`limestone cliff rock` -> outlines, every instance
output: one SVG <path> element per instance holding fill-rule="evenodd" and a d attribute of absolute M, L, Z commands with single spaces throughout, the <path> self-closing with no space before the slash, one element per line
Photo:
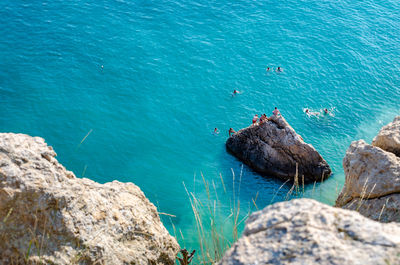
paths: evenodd
<path fill-rule="evenodd" d="M 384 224 L 369 219 L 356 212 L 333 207 L 308 199 L 300 199 L 273 204 L 260 211 L 254 213 L 247 219 L 245 229 L 241 237 L 225 254 L 219 265 L 244 265 L 267 264 L 298 264 L 317 265 L 334 264 L 341 265 L 345 264 L 360 265 L 400 264 L 400 227 L 397 223 Z"/>
<path fill-rule="evenodd" d="M 346 178 L 344 187 L 337 200 L 337 206 L 341 206 L 356 198 L 370 199 L 400 192 L 400 158 L 389 152 L 387 152 L 378 147 L 367 144 L 363 139 L 352 143 L 346 153 L 346 155 L 343 160 L 343 166 Z"/>
<path fill-rule="evenodd" d="M 374 220 L 386 223 L 391 222 L 400 222 L 400 194 L 389 194 L 391 195 L 382 196 L 377 198 L 371 199 L 367 199 L 355 198 L 346 204 L 343 205 L 342 208 L 356 211 L 365 216 Z"/>
<path fill-rule="evenodd" d="M 100 184 L 85 178 L 76 178 L 73 173 L 65 169 L 55 158 L 56 154 L 51 147 L 46 144 L 42 138 L 20 134 L 2 133 L 0 139 L 0 264 L 23 264 L 27 263 L 66 264 L 174 264 L 179 245 L 161 223 L 156 207 L 149 201 L 138 187 L 131 183 L 123 183 L 116 181 L 104 184 Z"/>
<path fill-rule="evenodd" d="M 312 145 L 305 143 L 303 140 L 287 122 L 282 116 L 274 116 L 269 117 L 269 121 L 240 130 L 229 138 L 226 143 L 227 150 L 256 171 L 266 175 L 270 175 L 275 176 L 284 180 L 293 179 L 296 174 L 296 163 L 298 166 L 298 173 L 299 183 L 301 184 L 303 175 L 305 182 L 309 182 L 320 181 L 329 177 L 331 173 L 331 169 L 327 163 Z"/>
<path fill-rule="evenodd" d="M 393 122 L 390 123 L 382 128 L 378 134 L 373 140 L 372 145 L 379 147 L 386 151 L 393 153 L 398 156 L 400 156 L 400 116 L 398 116 L 394 118 Z"/>
<path fill-rule="evenodd" d="M 343 166 L 346 178 L 344 187 L 336 201 L 336 206 L 348 209 L 355 210 L 368 217 L 383 222 L 400 222 L 400 158 L 398 155 L 400 139 L 400 116 L 395 118 L 393 122 L 383 127 L 375 138 L 371 146 L 362 140 L 356 141 L 351 144 L 343 160 Z"/>

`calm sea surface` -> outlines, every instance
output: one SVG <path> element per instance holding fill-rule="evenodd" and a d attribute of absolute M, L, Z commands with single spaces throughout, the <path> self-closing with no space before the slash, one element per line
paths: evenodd
<path fill-rule="evenodd" d="M 254 114 L 271 113 L 276 105 L 296 131 L 319 151 L 331 166 L 335 174 L 321 185 L 305 186 L 305 195 L 329 204 L 333 203 L 344 182 L 344 176 L 341 161 L 351 141 L 362 138 L 370 142 L 381 127 L 400 113 L 400 1 L 360 1 L 301 1 L 297 0 L 277 1 L 224 0 L 116 1 L 37 1 L 1 0 L 0 5 L 0 131 L 24 133 L 43 137 L 57 151 L 59 161 L 79 177 L 84 176 L 102 183 L 114 180 L 134 182 L 161 211 L 177 217 L 162 216 L 162 220 L 173 235 L 172 220 L 182 246 L 198 248 L 192 211 L 184 185 L 202 201 L 206 196 L 201 173 L 210 184 L 214 183 L 217 196 L 229 198 L 221 201 L 220 210 L 228 214 L 233 197 L 241 202 L 241 217 L 255 208 L 251 200 L 257 196 L 257 207 L 262 208 L 274 201 L 284 200 L 290 187 L 275 179 L 258 176 L 226 152 L 224 144 L 230 127 L 238 129 L 248 126 Z M 303 111 L 305 107 L 317 112 L 324 107 L 333 109 L 334 117 L 307 117 Z M 266 67 L 284 68 L 284 73 L 266 72 Z M 216 126 L 221 131 L 217 136 L 212 133 Z M 242 93 L 232 98 L 233 89 Z"/>

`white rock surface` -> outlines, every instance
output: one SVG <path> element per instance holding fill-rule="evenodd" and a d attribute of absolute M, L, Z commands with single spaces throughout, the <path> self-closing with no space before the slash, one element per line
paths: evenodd
<path fill-rule="evenodd" d="M 149 201 L 138 187 L 131 183 L 121 183 L 117 181 L 104 184 L 100 184 L 85 178 L 76 178 L 72 172 L 68 171 L 55 159 L 56 153 L 41 138 L 20 134 L 0 133 L 0 264 L 12 264 L 41 262 L 48 264 L 174 264 L 179 247 L 175 239 L 171 237 L 161 222 L 155 206 Z M 23 260 L 28 256 L 28 261 Z"/>
<path fill-rule="evenodd" d="M 354 210 L 371 219 L 386 223 L 391 222 L 400 222 L 400 194 L 392 194 L 376 198 L 367 200 L 363 200 L 359 198 L 352 199 L 351 201 L 341 207 L 345 209 Z"/>
<path fill-rule="evenodd" d="M 400 264 L 400 227 L 397 223 L 385 224 L 368 219 L 356 212 L 328 206 L 310 199 L 300 199 L 273 204 L 251 215 L 247 221 L 242 237 L 228 250 L 219 265 L 254 265 L 277 264 L 302 264 L 306 265 L 319 264 L 333 264 L 342 265 L 347 264 L 358 265 Z"/>
<path fill-rule="evenodd" d="M 336 206 L 357 211 L 370 218 L 382 222 L 400 222 L 400 119 L 400 115 L 390 123 L 382 128 L 379 133 L 374 139 L 371 146 L 362 140 L 357 141 L 352 143 L 347 151 L 343 161 L 343 166 L 346 178 L 344 187 L 336 201 Z"/>
<path fill-rule="evenodd" d="M 367 144 L 363 139 L 352 143 L 348 149 L 343 160 L 343 166 L 346 178 L 344 186 L 337 200 L 336 205 L 341 207 L 356 198 L 370 199 L 400 192 L 400 158 L 389 152 L 387 152 L 378 147 Z"/>
<path fill-rule="evenodd" d="M 400 156 L 400 116 L 398 116 L 394 118 L 393 122 L 390 123 L 382 128 L 378 134 L 374 139 L 372 143 L 372 145 L 379 147 L 386 151 L 393 153 L 398 156 Z"/>

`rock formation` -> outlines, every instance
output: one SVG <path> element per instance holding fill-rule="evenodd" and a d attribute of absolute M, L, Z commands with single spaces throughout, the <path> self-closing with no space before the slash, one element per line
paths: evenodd
<path fill-rule="evenodd" d="M 357 264 L 361 265 L 400 264 L 400 227 L 397 223 L 385 224 L 368 219 L 356 212 L 328 206 L 311 199 L 298 199 L 274 204 L 252 214 L 248 219 L 242 236 L 225 254 L 219 265 L 243 265 L 266 264 L 305 264 L 309 265 L 316 264 L 320 265 L 329 264 Z"/>
<path fill-rule="evenodd" d="M 247 128 L 240 130 L 229 138 L 226 143 L 226 147 L 232 154 L 259 173 L 275 176 L 284 180 L 293 179 L 296 174 L 296 164 L 298 167 L 298 175 L 299 183 L 302 184 L 302 178 L 304 175 L 304 182 L 309 182 L 320 181 L 329 177 L 331 173 L 331 169 L 327 163 L 312 145 L 305 143 L 303 140 L 287 122 L 282 116 L 278 116 L 272 115 L 269 120 L 259 125 L 253 125 Z"/>
<path fill-rule="evenodd" d="M 384 150 L 393 153 L 398 156 L 400 156 L 400 116 L 397 116 L 392 122 L 382 128 L 378 134 L 373 140 L 372 145 L 379 147 Z"/>
<path fill-rule="evenodd" d="M 117 181 L 104 184 L 100 184 L 85 178 L 76 178 L 72 172 L 66 170 L 55 158 L 56 154 L 51 147 L 46 145 L 42 138 L 20 134 L 2 133 L 0 139 L 0 264 L 104 264 L 174 264 L 179 247 L 175 239 L 171 237 L 161 222 L 155 206 L 149 201 L 138 187 L 131 183 L 121 183 Z"/>
<path fill-rule="evenodd" d="M 383 127 L 371 145 L 362 140 L 353 142 L 350 146 L 343 161 L 343 166 L 346 178 L 344 187 L 336 201 L 336 206 L 348 209 L 355 210 L 368 217 L 383 222 L 400 222 L 400 157 L 398 156 L 400 149 L 400 116 L 395 118 L 393 122 Z"/>

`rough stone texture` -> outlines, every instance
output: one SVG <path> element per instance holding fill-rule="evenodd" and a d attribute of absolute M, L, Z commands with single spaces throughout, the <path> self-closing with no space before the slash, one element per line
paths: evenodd
<path fill-rule="evenodd" d="M 379 133 L 374 139 L 372 145 L 367 144 L 364 140 L 360 140 L 352 143 L 347 151 L 343 162 L 343 166 L 346 177 L 345 184 L 339 196 L 336 201 L 336 206 L 348 209 L 355 210 L 368 217 L 383 222 L 400 222 L 400 139 L 400 115 L 391 123 L 382 128 Z"/>
<path fill-rule="evenodd" d="M 393 153 L 398 156 L 400 156 L 400 116 L 398 116 L 394 118 L 393 122 L 390 123 L 382 128 L 378 134 L 374 139 L 372 143 L 372 145 L 379 147 L 386 151 Z"/>
<path fill-rule="evenodd" d="M 2 133 L 0 139 L 0 264 L 14 264 L 42 262 L 46 264 L 173 264 L 180 245 L 169 234 L 161 222 L 155 206 L 150 202 L 135 184 L 115 182 L 100 184 L 85 178 L 76 178 L 72 172 L 66 170 L 55 158 L 56 154 L 51 147 L 47 146 L 43 139 L 20 134 Z M 24 260 L 28 253 L 28 261 Z"/>
<path fill-rule="evenodd" d="M 400 194 L 391 194 L 389 195 L 380 197 L 375 199 L 365 200 L 358 198 L 353 199 L 348 203 L 342 206 L 342 208 L 357 211 L 363 215 L 372 219 L 375 220 L 386 223 L 391 222 L 400 222 Z"/>
<path fill-rule="evenodd" d="M 400 226 L 395 223 L 385 224 L 374 221 L 364 217 L 357 212 L 331 207 L 310 199 L 300 199 L 274 204 L 251 215 L 246 222 L 246 226 L 242 236 L 225 254 L 219 265 L 294 264 L 335 264 L 339 265 L 348 264 L 372 265 L 387 264 L 400 264 Z"/>
<path fill-rule="evenodd" d="M 363 139 L 352 143 L 346 153 L 346 155 L 343 160 L 343 166 L 346 178 L 344 186 L 335 204 L 340 207 L 350 202 L 352 199 L 357 198 L 370 199 L 400 192 L 400 158 L 389 152 L 387 152 L 378 147 L 367 144 Z"/>
<path fill-rule="evenodd" d="M 259 125 L 253 125 L 239 131 L 230 137 L 226 142 L 226 146 L 229 151 L 238 158 L 256 171 L 263 174 L 275 176 L 284 180 L 293 179 L 296 174 L 296 162 L 298 165 L 298 171 L 299 183 L 301 184 L 303 175 L 305 182 L 309 182 L 320 181 L 329 177 L 331 173 L 331 169 L 327 163 L 312 145 L 305 143 L 302 139 L 286 121 L 282 116 L 277 116 L 273 115 L 268 119 L 270 120 Z"/>

